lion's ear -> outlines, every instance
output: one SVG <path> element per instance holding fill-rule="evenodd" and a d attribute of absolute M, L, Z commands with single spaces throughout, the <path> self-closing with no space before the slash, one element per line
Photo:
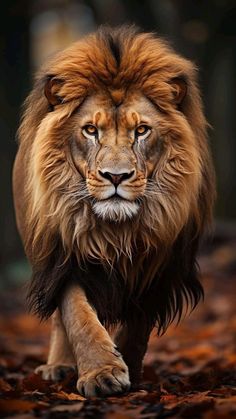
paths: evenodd
<path fill-rule="evenodd" d="M 173 102 L 178 105 L 181 104 L 186 95 L 187 91 L 187 86 L 186 81 L 182 78 L 176 77 L 178 78 L 173 78 L 170 83 L 172 88 L 173 98 Z"/>
<path fill-rule="evenodd" d="M 48 76 L 45 83 L 44 89 L 44 93 L 48 101 L 51 106 L 55 106 L 61 103 L 62 103 L 63 99 L 59 94 L 60 89 L 63 83 L 63 80 L 59 79 L 54 76 Z"/>

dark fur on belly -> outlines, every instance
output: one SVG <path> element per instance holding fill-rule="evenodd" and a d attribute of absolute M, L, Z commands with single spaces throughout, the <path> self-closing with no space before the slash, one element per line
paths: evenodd
<path fill-rule="evenodd" d="M 195 260 L 198 242 L 197 238 L 191 240 L 192 234 L 192 229 L 188 227 L 188 231 L 183 231 L 175 242 L 168 260 L 157 273 L 149 288 L 143 291 L 141 295 L 134 291 L 130 294 L 128 286 L 129 281 L 125 281 L 115 270 L 111 272 L 106 271 L 102 264 L 89 262 L 83 268 L 79 267 L 74 254 L 65 263 L 65 256 L 59 238 L 57 241 L 54 252 L 46 259 L 42 265 L 34 268 L 28 296 L 31 309 L 43 319 L 48 318 L 58 306 L 62 297 L 65 287 L 72 282 L 77 283 L 85 290 L 88 300 L 95 309 L 101 322 L 106 325 L 114 324 L 118 322 L 133 324 L 145 313 L 148 324 L 157 326 L 158 333 L 164 332 L 169 323 L 175 319 L 179 320 L 186 304 L 194 308 L 203 295 L 203 290 L 198 278 L 198 272 Z M 140 273 L 139 281 L 143 281 Z M 146 259 L 147 264 L 151 261 Z"/>

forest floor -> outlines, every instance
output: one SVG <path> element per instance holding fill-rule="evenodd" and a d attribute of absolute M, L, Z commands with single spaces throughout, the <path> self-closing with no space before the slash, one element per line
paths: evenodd
<path fill-rule="evenodd" d="M 171 326 L 163 337 L 159 338 L 154 333 L 151 337 L 148 352 L 145 358 L 143 381 L 139 389 L 118 397 L 98 398 L 87 400 L 78 394 L 75 389 L 76 377 L 70 374 L 61 382 L 56 383 L 44 381 L 33 373 L 35 367 L 44 362 L 47 354 L 50 328 L 50 323 L 39 323 L 38 319 L 28 314 L 22 302 L 23 290 L 3 291 L 0 301 L 0 417 L 19 419 L 42 418 L 42 419 L 93 418 L 117 419 L 140 418 L 190 418 L 217 419 L 236 418 L 236 247 L 236 241 L 232 237 L 228 240 L 215 239 L 211 246 L 199 258 L 205 291 L 205 299 L 191 315 L 186 317 L 178 326 Z"/>

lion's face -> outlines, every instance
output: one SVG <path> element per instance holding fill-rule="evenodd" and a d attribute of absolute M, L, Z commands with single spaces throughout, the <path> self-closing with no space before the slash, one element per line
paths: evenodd
<path fill-rule="evenodd" d="M 73 138 L 71 150 L 75 166 L 86 182 L 88 192 L 91 199 L 93 212 L 104 219 L 119 220 L 133 217 L 138 213 L 142 196 L 144 196 L 147 180 L 152 174 L 158 158 L 158 112 L 152 103 L 140 93 L 129 93 L 120 105 L 116 106 L 108 94 L 102 93 L 89 97 L 80 108 L 75 123 L 75 133 Z"/>

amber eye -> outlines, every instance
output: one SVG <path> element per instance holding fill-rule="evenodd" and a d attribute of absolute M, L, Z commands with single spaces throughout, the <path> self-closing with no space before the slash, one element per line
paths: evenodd
<path fill-rule="evenodd" d="M 95 125 L 90 124 L 88 124 L 84 126 L 82 130 L 83 134 L 87 137 L 92 138 L 97 138 L 98 136 L 98 130 Z"/>
<path fill-rule="evenodd" d="M 142 139 L 147 137 L 150 133 L 151 132 L 151 128 L 147 125 L 146 125 L 142 124 L 144 125 L 139 125 L 135 130 L 135 138 L 142 138 Z"/>

